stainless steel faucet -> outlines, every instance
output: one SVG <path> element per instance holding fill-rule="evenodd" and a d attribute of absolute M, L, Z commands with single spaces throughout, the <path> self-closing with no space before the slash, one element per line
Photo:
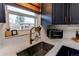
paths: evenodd
<path fill-rule="evenodd" d="M 31 45 L 33 40 L 32 37 L 32 30 L 36 27 L 33 27 L 30 31 L 30 43 Z"/>
<path fill-rule="evenodd" d="M 31 28 L 30 33 L 30 44 L 32 44 L 32 41 L 35 39 L 32 39 L 32 30 L 35 29 L 35 32 L 38 32 L 40 36 L 40 32 L 41 28 L 39 25 L 39 27 L 35 27 Z M 37 34 L 36 37 L 38 37 Z"/>

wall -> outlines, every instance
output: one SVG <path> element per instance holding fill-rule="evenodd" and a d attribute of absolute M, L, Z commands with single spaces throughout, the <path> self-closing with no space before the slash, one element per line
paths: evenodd
<path fill-rule="evenodd" d="M 6 12 L 6 17 L 5 30 L 4 31 L 6 31 L 6 29 L 10 28 L 9 27 L 9 20 L 8 16 L 9 18 L 8 13 L 9 12 Z M 18 30 L 18 34 L 20 35 L 25 34 L 27 34 L 31 31 L 29 29 L 31 28 L 24 30 Z M 36 26 L 35 27 L 39 26 L 40 22 L 39 18 L 40 19 L 41 18 L 39 14 L 36 14 Z M 7 11 L 7 8 L 6 10 Z"/>
<path fill-rule="evenodd" d="M 36 25 L 37 26 L 41 26 L 41 15 L 39 15 L 41 14 L 37 15 L 36 22 L 37 20 Z"/>
<path fill-rule="evenodd" d="M 30 34 L 30 29 L 25 29 L 27 30 L 18 30 L 18 34 L 21 35 L 26 34 Z M 41 17 L 39 14 L 37 14 L 36 19 L 36 26 L 35 27 L 39 26 L 40 25 L 40 21 Z M 4 28 L 4 33 L 6 30 L 6 28 L 9 28 L 8 22 L 9 22 L 7 17 L 6 22 Z"/>
<path fill-rule="evenodd" d="M 0 45 L 4 44 L 3 43 L 4 37 L 4 31 L 3 33 L 4 27 L 3 29 L 4 25 L 3 23 L 0 23 Z"/>
<path fill-rule="evenodd" d="M 13 50 L 9 48 L 10 46 L 15 48 L 15 50 L 17 52 L 20 51 L 26 48 L 27 45 L 30 45 L 30 42 L 29 42 L 30 41 L 29 39 L 30 39 L 30 36 L 29 35 L 24 35 L 24 36 L 15 36 L 15 37 L 13 37 L 12 38 L 10 37 L 10 38 L 7 38 L 5 39 L 5 31 L 6 31 L 6 28 L 10 27 L 8 26 L 8 20 L 10 20 L 8 19 L 8 16 L 6 11 L 6 23 L 2 24 L 0 23 L 0 48 L 3 47 L 5 50 L 1 52 L 1 54 L 5 54 L 7 52 L 8 53 L 8 50 Z M 41 16 L 40 15 L 37 15 L 37 18 L 36 18 L 36 26 L 39 26 L 40 25 L 40 19 L 41 19 Z M 22 35 L 22 34 L 27 34 L 27 33 L 29 34 L 29 30 L 18 31 L 20 35 Z M 4 48 L 7 48 L 7 49 Z M 13 52 L 11 51 L 13 53 L 14 51 Z M 28 44 L 26 45 L 26 44 Z M 11 54 L 11 53 L 9 55 Z M 7 10 L 6 10 L 7 11 Z M 7 49 L 8 49 L 8 50 Z"/>
<path fill-rule="evenodd" d="M 55 25 L 51 26 L 48 28 L 59 29 L 63 30 L 63 38 L 66 39 L 64 38 L 68 39 L 71 39 L 75 37 L 76 33 L 76 31 L 79 31 L 79 25 Z M 44 38 L 42 39 L 49 38 L 46 36 L 46 32 L 44 28 L 42 30 L 42 34 Z"/>
<path fill-rule="evenodd" d="M 9 17 L 8 13 L 9 15 L 7 8 L 7 6 L 5 6 L 5 8 L 6 14 L 5 12 L 6 16 L 6 21 L 4 29 L 5 32 L 7 28 L 8 30 L 9 26 Z M 20 35 L 27 34 L 31 31 L 28 29 L 26 30 L 18 30 L 18 34 Z M 36 27 L 39 26 L 40 23 L 39 20 L 41 18 L 39 14 L 36 14 Z"/>
<path fill-rule="evenodd" d="M 26 37 L 24 37 L 26 41 L 27 37 L 29 37 L 30 32 L 29 28 L 28 30 L 18 30 L 19 35 L 28 34 L 24 36 Z M 37 15 L 36 22 L 36 27 L 39 26 L 41 21 L 40 22 L 41 16 L 39 15 Z M 7 26 L 8 26 L 7 23 L 4 25 L 4 33 Z M 16 36 L 13 38 L 9 38 L 12 39 L 17 39 L 18 40 Z"/>
<path fill-rule="evenodd" d="M 27 47 L 27 45 L 30 45 L 30 41 L 29 30 L 24 30 L 26 31 L 19 31 L 19 35 L 20 33 L 21 35 L 28 32 L 28 35 L 21 36 L 17 36 L 10 38 L 5 39 L 4 42 L 5 44 L 6 42 L 6 46 L 9 46 L 9 43 L 11 46 L 12 44 L 14 48 L 16 48 L 15 52 L 16 51 L 17 52 L 21 51 Z M 41 16 L 39 14 L 36 19 L 37 21 L 36 27 L 37 26 L 41 25 L 40 24 L 40 20 Z M 13 45 L 13 44 L 14 44 L 15 45 Z"/>

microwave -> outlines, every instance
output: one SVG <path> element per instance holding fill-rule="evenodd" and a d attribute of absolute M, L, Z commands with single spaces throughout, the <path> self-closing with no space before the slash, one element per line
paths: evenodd
<path fill-rule="evenodd" d="M 58 39 L 63 38 L 63 30 L 53 29 L 47 29 L 47 36 L 51 39 Z"/>

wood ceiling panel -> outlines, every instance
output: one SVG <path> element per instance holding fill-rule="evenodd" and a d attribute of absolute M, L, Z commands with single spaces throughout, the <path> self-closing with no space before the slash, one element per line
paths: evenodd
<path fill-rule="evenodd" d="M 30 3 L 38 7 L 39 9 L 40 7 L 40 3 Z"/>
<path fill-rule="evenodd" d="M 27 8 L 38 13 L 40 13 L 40 4 L 36 3 L 32 4 L 33 3 L 17 3 L 18 5 L 22 7 Z M 34 5 L 35 5 L 35 6 L 34 7 Z M 37 7 L 36 8 L 36 6 L 37 6 Z"/>

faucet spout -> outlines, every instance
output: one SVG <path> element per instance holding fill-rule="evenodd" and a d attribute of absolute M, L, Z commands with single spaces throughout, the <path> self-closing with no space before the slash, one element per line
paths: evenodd
<path fill-rule="evenodd" d="M 35 32 L 38 32 L 40 36 L 40 32 L 41 28 L 40 26 L 38 27 L 34 27 L 30 29 L 30 43 L 31 45 L 33 40 L 32 37 L 32 30 L 35 29 Z M 38 37 L 37 35 L 36 37 Z"/>
<path fill-rule="evenodd" d="M 30 43 L 31 45 L 33 40 L 32 37 L 32 30 L 36 27 L 34 27 L 30 29 Z"/>

